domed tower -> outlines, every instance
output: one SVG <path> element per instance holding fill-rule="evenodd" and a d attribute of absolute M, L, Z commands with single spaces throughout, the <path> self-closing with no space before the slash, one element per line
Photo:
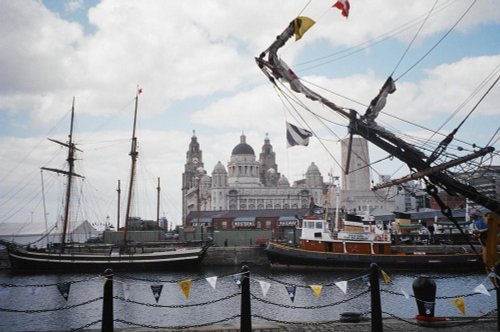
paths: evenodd
<path fill-rule="evenodd" d="M 233 148 L 230 161 L 228 164 L 228 185 L 238 187 L 238 186 L 249 187 L 261 187 L 260 178 L 260 166 L 258 161 L 256 161 L 255 153 L 252 147 L 246 143 L 246 137 L 243 133 L 240 137 L 240 143 Z"/>
<path fill-rule="evenodd" d="M 282 188 L 286 188 L 290 187 L 289 181 L 288 180 L 285 175 L 281 175 L 281 176 L 278 182 L 278 187 Z"/>
<path fill-rule="evenodd" d="M 306 187 L 310 188 L 312 197 L 314 201 L 320 204 L 323 202 L 323 178 L 318 168 L 313 161 L 308 168 L 306 174 Z"/>
<path fill-rule="evenodd" d="M 262 151 L 259 156 L 260 170 L 260 174 L 261 182 L 267 187 L 277 187 L 277 181 L 281 175 L 278 172 L 278 167 L 276 163 L 276 158 L 275 153 L 271 144 L 270 145 L 270 140 L 267 132 L 265 137 L 264 144 L 262 147 Z M 269 182 L 268 172 L 272 168 L 277 176 L 273 178 L 271 182 Z"/>
<path fill-rule="evenodd" d="M 212 210 L 223 210 L 227 209 L 226 199 L 227 185 L 227 172 L 225 168 L 219 160 L 217 164 L 216 164 L 212 173 L 212 186 L 211 193 Z"/>

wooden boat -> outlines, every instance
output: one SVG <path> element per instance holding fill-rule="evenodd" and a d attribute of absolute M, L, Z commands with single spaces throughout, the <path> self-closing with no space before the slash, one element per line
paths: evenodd
<path fill-rule="evenodd" d="M 106 244 L 94 243 L 68 243 L 69 224 L 73 177 L 82 177 L 75 173 L 74 159 L 76 151 L 81 151 L 74 146 L 73 137 L 74 99 L 71 114 L 71 122 L 68 142 L 61 142 L 51 139 L 50 140 L 68 148 L 68 171 L 48 168 L 43 169 L 67 176 L 63 226 L 60 243 L 52 243 L 43 248 L 38 248 L 28 245 L 22 245 L 15 243 L 8 243 L 7 247 L 12 269 L 16 272 L 44 272 L 103 271 L 107 269 L 133 271 L 175 269 L 188 269 L 198 267 L 204 257 L 209 244 L 197 243 L 193 246 L 179 246 L 167 241 L 149 242 L 134 242 L 128 229 L 128 224 L 131 219 L 131 204 L 137 156 L 137 139 L 135 134 L 139 89 L 135 98 L 134 123 L 132 137 L 132 145 L 130 155 L 132 159 L 129 193 L 123 239 L 120 243 L 110 243 Z"/>
<path fill-rule="evenodd" d="M 462 247 L 451 248 L 447 246 L 432 246 L 424 245 L 412 246 L 394 245 L 389 232 L 375 225 L 368 225 L 358 221 L 345 221 L 343 229 L 336 232 L 331 232 L 327 221 L 317 216 L 308 216 L 302 222 L 302 232 L 299 245 L 295 246 L 273 242 L 269 242 L 265 250 L 268 258 L 272 266 L 306 266 L 336 268 L 368 268 L 371 263 L 376 263 L 381 267 L 403 270 L 425 270 L 429 271 L 458 269 L 480 269 L 483 264 L 481 256 Z"/>

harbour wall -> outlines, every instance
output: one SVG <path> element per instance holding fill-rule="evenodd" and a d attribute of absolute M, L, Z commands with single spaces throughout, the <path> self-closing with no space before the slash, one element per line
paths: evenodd
<path fill-rule="evenodd" d="M 264 247 L 260 246 L 236 247 L 220 247 L 216 246 L 208 248 L 207 254 L 201 264 L 205 266 L 241 266 L 242 264 L 261 265 L 268 265 L 269 263 L 266 255 L 264 251 Z"/>

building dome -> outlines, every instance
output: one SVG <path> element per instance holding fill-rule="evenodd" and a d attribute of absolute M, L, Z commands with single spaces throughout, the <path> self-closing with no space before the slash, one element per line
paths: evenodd
<path fill-rule="evenodd" d="M 227 172 L 223 164 L 219 161 L 218 162 L 215 166 L 212 174 L 227 174 Z"/>
<path fill-rule="evenodd" d="M 319 172 L 319 168 L 316 166 L 314 162 L 313 161 L 309 167 L 308 166 L 307 173 L 314 173 L 312 172 L 316 173 Z"/>
<path fill-rule="evenodd" d="M 232 155 L 255 155 L 255 153 L 252 147 L 246 143 L 246 138 L 244 134 L 243 133 L 240 137 L 240 143 L 237 145 L 236 145 L 232 151 Z"/>
<path fill-rule="evenodd" d="M 289 182 L 287 178 L 286 179 L 285 175 L 281 175 L 280 179 L 279 180 L 278 185 L 281 187 L 285 186 L 289 186 Z"/>

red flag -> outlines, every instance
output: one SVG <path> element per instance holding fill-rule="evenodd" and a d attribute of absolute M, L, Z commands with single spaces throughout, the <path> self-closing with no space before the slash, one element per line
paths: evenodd
<path fill-rule="evenodd" d="M 137 89 L 138 94 L 140 94 L 144 91 L 143 90 L 142 88 L 138 88 L 138 91 Z"/>
<path fill-rule="evenodd" d="M 347 18 L 349 14 L 350 5 L 348 0 L 339 0 L 331 7 L 335 7 L 341 10 L 342 15 Z"/>

